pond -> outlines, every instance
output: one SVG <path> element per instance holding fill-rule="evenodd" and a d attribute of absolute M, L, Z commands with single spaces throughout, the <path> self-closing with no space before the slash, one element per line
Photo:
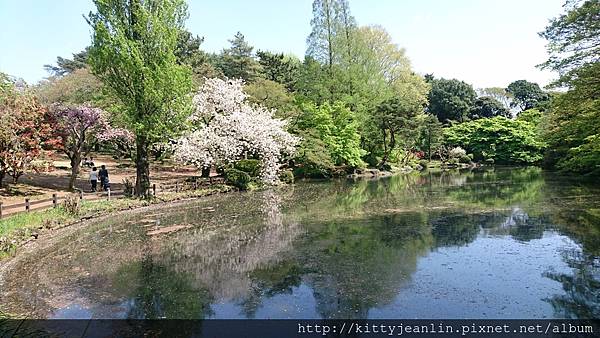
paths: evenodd
<path fill-rule="evenodd" d="M 0 293 L 2 307 L 8 311 L 29 313 L 36 318 L 426 318 L 599 318 L 600 310 L 600 186 L 580 178 L 563 177 L 534 168 L 490 168 L 471 171 L 430 172 L 401 175 L 376 180 L 305 182 L 273 190 L 227 194 L 111 217 L 56 238 L 38 250 L 19 257 L 5 274 Z M 178 232 L 152 235 L 148 233 L 180 225 Z"/>

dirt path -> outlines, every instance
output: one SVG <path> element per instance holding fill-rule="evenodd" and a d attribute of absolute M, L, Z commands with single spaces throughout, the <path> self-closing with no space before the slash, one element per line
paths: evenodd
<path fill-rule="evenodd" d="M 4 188 L 0 189 L 0 201 L 5 206 L 24 203 L 26 197 L 32 201 L 52 198 L 53 193 L 60 197 L 69 194 L 68 187 L 70 176 L 70 167 L 68 159 L 63 156 L 56 156 L 53 162 L 55 170 L 44 173 L 29 173 L 22 176 L 17 184 L 13 184 L 10 177 L 5 178 Z M 105 165 L 109 172 L 109 178 L 112 191 L 123 191 L 123 180 L 128 179 L 135 182 L 135 168 L 130 160 L 116 160 L 106 155 L 92 155 L 94 159 L 94 165 L 98 167 Z M 171 163 L 153 163 L 150 170 L 152 182 L 158 184 L 165 183 L 176 179 L 199 174 L 195 168 Z M 91 186 L 88 179 L 91 168 L 82 167 L 78 178 L 75 183 L 75 187 L 86 192 L 91 192 Z M 16 209 L 7 209 L 3 212 L 4 216 L 24 209 L 24 207 Z M 50 205 L 53 202 L 46 202 L 32 206 L 32 209 Z"/>

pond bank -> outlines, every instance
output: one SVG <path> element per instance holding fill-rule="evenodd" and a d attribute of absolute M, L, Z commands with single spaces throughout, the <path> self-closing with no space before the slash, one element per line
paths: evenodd
<path fill-rule="evenodd" d="M 193 199 L 208 196 L 215 194 L 234 191 L 236 189 L 228 185 L 215 185 L 207 188 L 189 191 L 167 193 L 150 200 L 132 199 L 126 198 L 107 201 L 103 200 L 92 202 L 82 201 L 80 211 L 76 214 L 70 214 L 61 206 L 57 208 L 17 215 L 0 220 L 0 262 L 8 257 L 14 256 L 19 248 L 31 242 L 36 241 L 55 231 L 92 219 L 97 219 L 105 215 L 109 215 L 120 211 L 136 209 L 158 204 Z"/>

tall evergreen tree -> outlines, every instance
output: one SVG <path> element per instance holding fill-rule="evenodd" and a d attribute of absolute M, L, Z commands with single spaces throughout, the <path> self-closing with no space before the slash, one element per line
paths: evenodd
<path fill-rule="evenodd" d="M 287 56 L 282 53 L 273 53 L 266 51 L 258 51 L 257 54 L 261 68 L 261 72 L 265 79 L 276 82 L 285 86 L 289 90 L 294 90 L 295 84 L 299 76 L 301 64 L 300 60 L 292 56 Z"/>
<path fill-rule="evenodd" d="M 229 40 L 231 47 L 227 49 L 223 50 L 220 67 L 224 75 L 230 78 L 240 78 L 247 82 L 250 82 L 259 76 L 260 66 L 253 53 L 253 47 L 249 45 L 244 36 L 241 32 L 237 32 L 233 39 Z"/>

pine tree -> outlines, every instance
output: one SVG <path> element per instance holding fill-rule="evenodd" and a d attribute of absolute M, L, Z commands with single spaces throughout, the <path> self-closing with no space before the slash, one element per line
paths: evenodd
<path fill-rule="evenodd" d="M 230 40 L 231 48 L 223 50 L 220 67 L 224 75 L 230 78 L 240 78 L 247 82 L 251 82 L 259 76 L 260 66 L 253 53 L 253 47 L 249 45 L 244 36 L 241 32 L 239 32 Z"/>

